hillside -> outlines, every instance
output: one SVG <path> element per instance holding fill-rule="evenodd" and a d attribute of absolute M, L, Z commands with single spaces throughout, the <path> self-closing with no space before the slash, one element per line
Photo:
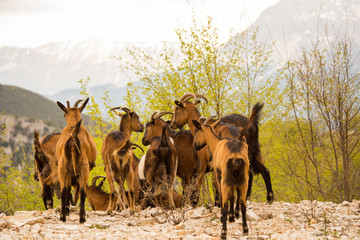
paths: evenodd
<path fill-rule="evenodd" d="M 63 116 L 63 112 L 59 108 L 56 103 L 51 101 L 40 95 L 24 89 L 18 87 L 5 85 L 0 85 L 0 110 L 5 112 L 6 115 L 22 116 L 35 119 L 40 119 L 50 125 L 57 126 L 65 126 L 65 121 Z"/>

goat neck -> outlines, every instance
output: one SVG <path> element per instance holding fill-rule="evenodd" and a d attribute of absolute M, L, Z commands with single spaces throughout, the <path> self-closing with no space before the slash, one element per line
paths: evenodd
<path fill-rule="evenodd" d="M 211 152 L 213 153 L 215 151 L 216 147 L 221 140 L 221 138 L 215 134 L 215 133 L 212 127 L 205 127 L 207 128 L 205 132 L 204 130 L 204 135 L 206 139 L 206 142 L 209 147 Z"/>
<path fill-rule="evenodd" d="M 188 122 L 187 122 L 191 132 L 194 137 L 195 135 L 195 129 L 196 129 L 192 121 L 193 120 L 199 121 L 199 120 L 201 116 L 198 110 L 194 104 L 192 103 L 191 103 L 187 105 L 189 105 L 190 106 L 186 108 L 188 115 Z"/>
<path fill-rule="evenodd" d="M 119 127 L 119 131 L 124 133 L 128 135 L 130 137 L 133 130 L 132 128 L 131 130 L 130 120 L 131 120 L 129 115 L 127 114 L 123 116 L 120 121 Z"/>
<path fill-rule="evenodd" d="M 76 108 L 69 108 L 66 114 L 65 115 L 66 123 L 67 121 L 67 126 L 75 126 L 77 122 L 79 122 L 81 119 L 81 115 L 80 111 Z"/>

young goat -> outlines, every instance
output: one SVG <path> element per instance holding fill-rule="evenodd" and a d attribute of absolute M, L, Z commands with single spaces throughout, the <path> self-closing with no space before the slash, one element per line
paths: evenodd
<path fill-rule="evenodd" d="M 196 205 L 196 200 L 194 195 L 196 191 L 190 189 L 190 185 L 194 176 L 196 172 L 196 152 L 193 147 L 193 137 L 190 131 L 186 130 L 178 131 L 172 131 L 166 122 L 159 117 L 161 117 L 166 114 L 172 114 L 172 112 L 161 112 L 157 111 L 154 112 L 145 126 L 145 131 L 144 135 L 142 139 L 142 143 L 146 146 L 150 144 L 151 139 L 155 137 L 160 137 L 162 133 L 162 130 L 165 126 L 166 130 L 165 133 L 167 137 L 171 137 L 174 141 L 175 146 L 178 154 L 178 161 L 177 174 L 182 180 L 183 192 L 189 194 L 192 205 Z"/>
<path fill-rule="evenodd" d="M 107 211 L 110 212 L 116 209 L 117 202 L 119 201 L 122 208 L 126 199 L 124 185 L 125 178 L 129 188 L 129 202 L 131 214 L 135 213 L 134 183 L 134 174 L 132 166 L 133 158 L 132 146 L 134 145 L 130 141 L 132 131 L 141 132 L 145 129 L 140 121 L 139 116 L 133 111 L 125 107 L 118 107 L 112 109 L 121 119 L 118 131 L 113 131 L 106 135 L 101 150 L 102 156 L 105 166 L 106 174 L 110 188 L 110 200 Z M 115 180 L 119 186 L 120 194 L 117 201 L 115 201 Z M 120 113 L 116 109 L 123 110 L 125 114 Z"/>
<path fill-rule="evenodd" d="M 193 123 L 196 128 L 194 146 L 198 151 L 206 145 L 208 145 L 213 155 L 212 166 L 214 170 L 216 186 L 221 194 L 221 219 L 223 226 L 221 234 L 221 239 L 226 239 L 227 227 L 228 201 L 230 201 L 230 210 L 229 221 L 234 223 L 234 190 L 239 188 L 238 192 L 241 204 L 242 222 L 244 235 L 248 233 L 248 228 L 246 220 L 246 194 L 248 185 L 249 171 L 248 148 L 245 138 L 242 134 L 239 139 L 222 139 L 215 134 L 212 126 L 208 125 L 203 125 L 193 119 Z M 212 125 L 215 126 L 221 120 L 219 120 Z"/>
<path fill-rule="evenodd" d="M 82 121 L 81 118 L 81 113 L 85 107 L 89 99 L 86 100 L 79 109 L 77 106 L 80 101 L 77 101 L 74 105 L 71 109 L 69 102 L 67 108 L 59 102 L 57 102 L 58 106 L 64 111 L 67 125 L 63 130 L 56 146 L 56 153 L 58 160 L 58 177 L 61 188 L 61 199 L 62 205 L 60 217 L 60 220 L 65 222 L 69 209 L 69 203 L 71 187 L 73 184 L 75 191 L 75 196 L 80 189 L 80 223 L 85 223 L 85 209 L 86 187 L 89 175 L 90 167 L 95 165 L 96 155 L 96 146 L 93 139 L 85 127 L 81 126 Z"/>
<path fill-rule="evenodd" d="M 162 129 L 161 137 L 155 137 L 151 139 L 150 146 L 148 150 L 140 162 L 139 175 L 143 191 L 150 190 L 153 196 L 151 196 L 148 200 L 160 194 L 165 187 L 167 194 L 169 201 L 170 208 L 174 209 L 175 207 L 173 195 L 173 185 L 175 180 L 178 161 L 177 152 L 173 142 L 170 138 L 166 136 L 166 125 Z M 160 200 L 160 205 L 164 205 L 163 204 Z M 146 180 L 144 185 L 144 180 Z"/>
<path fill-rule="evenodd" d="M 60 137 L 60 133 L 54 133 L 44 136 L 40 143 L 39 137 L 39 133 L 36 129 L 34 132 L 34 149 L 35 171 L 34 176 L 35 180 L 40 181 L 41 191 L 44 204 L 46 209 L 53 209 L 53 192 L 55 192 L 60 199 L 60 186 L 58 182 L 49 186 L 45 184 L 44 180 L 51 175 L 51 171 L 57 171 L 57 162 L 55 154 L 56 149 L 56 145 Z"/>
<path fill-rule="evenodd" d="M 110 194 L 106 192 L 101 188 L 106 178 L 107 177 L 101 176 L 97 176 L 92 179 L 92 185 L 88 187 L 87 186 L 86 192 L 87 198 L 89 203 L 93 210 L 98 211 L 105 211 L 108 207 L 110 199 Z M 98 178 L 103 178 L 100 183 L 99 185 L 95 185 Z M 115 202 L 116 200 L 116 195 L 115 197 Z"/>

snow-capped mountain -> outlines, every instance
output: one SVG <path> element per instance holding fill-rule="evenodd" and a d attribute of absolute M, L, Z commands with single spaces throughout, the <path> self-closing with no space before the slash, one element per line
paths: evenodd
<path fill-rule="evenodd" d="M 259 37 L 263 40 L 276 41 L 276 50 L 282 59 L 287 57 L 295 52 L 299 53 L 302 48 L 308 47 L 311 41 L 315 41 L 317 36 L 320 38 L 326 37 L 324 32 L 327 31 L 328 37 L 333 38 L 337 33 L 339 38 L 347 31 L 353 42 L 353 47 L 359 49 L 360 43 L 360 0 L 280 0 L 278 3 L 264 10 L 254 24 L 260 27 Z"/>
<path fill-rule="evenodd" d="M 160 51 L 160 45 L 155 45 L 136 43 L 127 43 L 103 41 L 95 39 L 87 39 L 89 40 L 78 42 L 51 43 L 35 48 L 22 48 L 6 47 L 0 48 L 0 83 L 6 84 L 16 85 L 50 98 L 51 96 L 67 89 L 80 89 L 79 79 L 91 78 L 90 87 L 107 84 L 112 84 L 117 87 L 124 86 L 127 82 L 135 80 L 133 76 L 125 76 L 118 66 L 116 61 L 112 57 L 126 56 L 126 48 L 132 45 L 139 45 L 146 48 L 149 53 L 154 54 Z"/>

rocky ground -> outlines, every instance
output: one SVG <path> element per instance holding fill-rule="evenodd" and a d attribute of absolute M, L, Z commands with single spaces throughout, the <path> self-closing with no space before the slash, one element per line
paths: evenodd
<path fill-rule="evenodd" d="M 78 209 L 72 209 L 66 223 L 59 221 L 59 209 L 43 211 L 26 211 L 16 212 L 14 216 L 0 215 L 0 239 L 143 239 L 218 239 L 221 231 L 220 214 L 220 208 L 208 209 L 204 207 L 193 208 L 187 207 L 172 213 L 156 208 L 139 211 L 134 215 L 130 217 L 129 210 L 124 210 L 111 216 L 103 212 L 87 211 L 87 221 L 83 224 L 79 224 Z M 237 219 L 235 223 L 228 224 L 228 239 L 360 239 L 360 201 L 344 202 L 340 204 L 305 200 L 297 204 L 282 202 L 275 202 L 271 205 L 264 203 L 248 202 L 247 215 L 249 230 L 248 237 L 242 234 L 241 220 Z"/>

